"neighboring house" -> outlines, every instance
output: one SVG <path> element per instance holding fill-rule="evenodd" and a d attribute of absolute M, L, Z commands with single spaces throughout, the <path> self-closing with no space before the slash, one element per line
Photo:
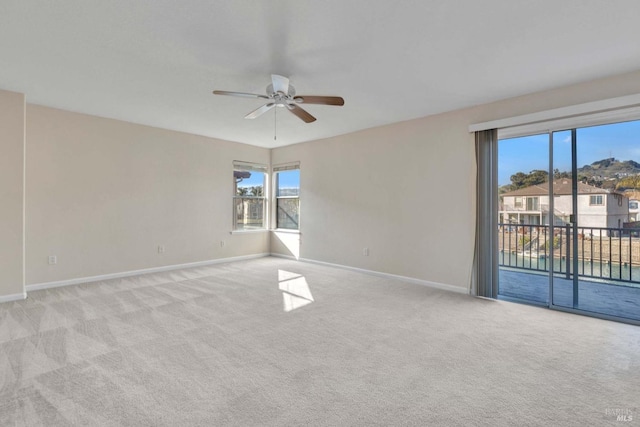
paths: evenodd
<path fill-rule="evenodd" d="M 630 207 L 628 198 L 619 193 L 578 182 L 578 227 L 593 227 L 622 228 L 623 224 L 629 220 Z M 548 182 L 523 188 L 502 194 L 499 212 L 499 219 L 500 223 L 549 225 L 549 207 Z M 558 179 L 553 182 L 554 204 L 554 225 L 564 225 L 570 222 L 570 218 L 572 203 L 572 179 Z M 585 234 L 601 234 L 594 232 L 585 230 Z"/>
<path fill-rule="evenodd" d="M 640 206 L 639 208 L 640 203 L 638 200 L 634 199 L 630 199 L 629 202 L 629 222 L 631 222 L 640 221 Z"/>

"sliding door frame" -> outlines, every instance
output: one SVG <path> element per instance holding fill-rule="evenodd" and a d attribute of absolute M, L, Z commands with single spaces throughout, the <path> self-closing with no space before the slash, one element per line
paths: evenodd
<path fill-rule="evenodd" d="M 616 316 L 579 309 L 579 277 L 578 273 L 579 261 L 576 256 L 578 248 L 577 229 L 578 192 L 577 171 L 577 129 L 585 126 L 563 127 L 547 129 L 549 145 L 549 181 L 548 185 L 549 203 L 549 232 L 553 239 L 555 228 L 555 212 L 553 187 L 554 145 L 553 136 L 555 132 L 566 131 L 571 131 L 571 165 L 572 187 L 572 216 L 571 227 L 573 236 L 572 241 L 572 251 L 574 255 L 566 262 L 571 262 L 573 290 L 573 308 L 554 304 L 554 267 L 553 262 L 555 254 L 554 245 L 551 245 L 550 252 L 551 262 L 548 275 L 549 283 L 549 292 L 547 304 L 539 303 L 511 297 L 500 297 L 504 300 L 525 303 L 549 308 L 549 309 L 640 326 L 640 320 Z M 478 276 L 478 288 L 483 289 L 493 295 L 479 295 L 497 299 L 499 291 L 497 266 L 497 250 L 495 256 L 477 260 L 479 271 L 495 271 L 495 273 L 487 275 L 491 278 L 490 284 L 482 284 L 483 277 Z M 486 180 L 482 185 L 478 185 L 478 214 L 480 218 L 480 208 L 493 210 L 489 215 L 484 215 L 483 221 L 478 220 L 478 225 L 485 223 L 490 218 L 495 218 L 497 223 L 498 204 L 485 201 L 497 199 L 495 190 L 483 195 L 481 191 L 486 190 Z M 498 128 L 495 146 L 489 151 L 495 156 L 493 161 L 485 162 L 485 167 L 489 167 L 491 171 L 485 171 L 497 184 L 497 147 L 501 132 Z M 487 243 L 477 242 L 476 249 L 493 247 L 497 239 L 497 226 L 491 226 L 488 233 L 492 235 Z M 632 119 L 600 124 L 599 125 L 613 124 Z M 479 241 L 484 236 L 480 233 L 477 237 Z M 492 264 L 481 266 L 482 261 Z M 539 131 L 528 135 L 545 133 Z M 516 136 L 527 136 L 527 134 L 521 134 Z M 636 120 L 640 120 L 639 116 Z"/>

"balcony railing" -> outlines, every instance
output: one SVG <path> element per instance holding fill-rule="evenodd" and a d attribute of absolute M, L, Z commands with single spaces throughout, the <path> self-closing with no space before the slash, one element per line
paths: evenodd
<path fill-rule="evenodd" d="M 535 209 L 530 209 L 526 206 L 516 206 L 509 204 L 501 204 L 499 208 L 499 212 L 510 213 L 516 212 L 521 213 L 533 213 L 531 212 L 546 214 L 550 212 L 550 208 L 548 204 L 544 204 L 534 205 Z M 558 209 L 554 208 L 554 215 L 560 219 L 560 222 L 564 223 L 563 218 L 569 218 L 569 214 Z"/>
<path fill-rule="evenodd" d="M 526 205 L 519 205 L 517 206 L 509 204 L 504 204 L 506 205 L 503 205 L 501 210 L 507 211 L 520 212 L 531 211 L 529 208 L 528 210 Z"/>
<path fill-rule="evenodd" d="M 589 227 L 578 227 L 575 237 L 573 227 L 568 225 L 554 227 L 554 235 L 551 237 L 549 225 L 521 225 L 500 223 L 498 235 L 499 243 L 499 266 L 513 268 L 548 272 L 551 267 L 554 273 L 563 274 L 568 278 L 572 277 L 574 266 L 572 260 L 574 256 L 578 259 L 578 276 L 593 278 L 611 281 L 640 283 L 640 239 L 637 231 L 619 228 Z M 577 239 L 577 253 L 574 254 L 574 239 Z M 554 255 L 551 260 L 551 249 L 553 245 Z"/>

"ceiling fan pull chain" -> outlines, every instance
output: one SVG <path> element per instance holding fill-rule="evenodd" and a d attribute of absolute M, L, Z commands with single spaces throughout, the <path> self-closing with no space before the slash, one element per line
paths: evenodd
<path fill-rule="evenodd" d="M 275 108 L 274 111 L 274 141 L 277 140 L 277 108 Z"/>

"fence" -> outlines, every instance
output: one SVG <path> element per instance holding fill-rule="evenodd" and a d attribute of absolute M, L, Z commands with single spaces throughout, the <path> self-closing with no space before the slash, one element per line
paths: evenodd
<path fill-rule="evenodd" d="M 564 274 L 569 278 L 572 274 L 574 255 L 578 260 L 578 276 L 590 277 L 618 281 L 640 283 L 640 239 L 627 229 L 596 227 L 576 227 L 577 253 L 573 255 L 574 247 L 574 228 L 570 225 L 554 227 L 554 235 L 551 237 L 549 225 L 519 225 L 500 223 L 498 233 L 500 254 L 499 259 L 499 266 L 547 272 L 552 265 L 554 273 Z M 550 259 L 552 244 L 554 249 L 554 259 Z"/>

